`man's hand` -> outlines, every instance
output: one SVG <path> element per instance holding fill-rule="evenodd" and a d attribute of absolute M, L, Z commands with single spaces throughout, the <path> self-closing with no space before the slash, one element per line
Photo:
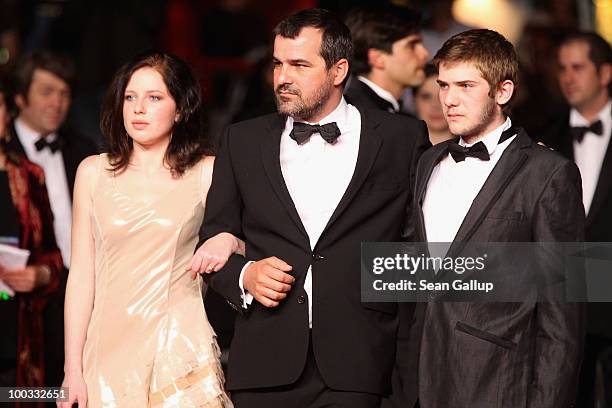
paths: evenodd
<path fill-rule="evenodd" d="M 196 279 L 198 273 L 212 273 L 221 269 L 225 264 L 233 253 L 238 253 L 244 255 L 244 243 L 233 235 L 228 233 L 220 233 L 205 241 L 196 252 L 193 256 L 191 261 L 186 270 L 190 272 L 192 279 Z"/>
<path fill-rule="evenodd" d="M 21 292 L 25 293 L 30 292 L 39 287 L 48 284 L 50 280 L 50 270 L 48 267 L 41 265 L 36 265 L 27 266 L 22 269 L 12 269 L 6 268 L 0 265 L 0 279 L 17 292 Z"/>
<path fill-rule="evenodd" d="M 270 257 L 253 263 L 248 266 L 244 272 L 243 279 L 243 283 L 244 289 L 250 293 L 258 302 L 267 307 L 274 307 L 278 306 L 280 301 L 286 297 L 292 286 L 295 281 L 294 277 L 287 273 L 291 271 L 292 267 L 280 259 L 275 257 Z"/>

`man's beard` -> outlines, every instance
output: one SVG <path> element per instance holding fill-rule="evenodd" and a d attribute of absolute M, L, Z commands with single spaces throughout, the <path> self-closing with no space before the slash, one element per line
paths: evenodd
<path fill-rule="evenodd" d="M 486 129 L 491 122 L 495 114 L 496 103 L 492 97 L 485 107 L 481 114 L 478 122 L 470 127 L 464 130 L 460 131 L 456 133 L 451 130 L 451 134 L 457 137 L 468 138 L 475 135 L 479 134 Z"/>
<path fill-rule="evenodd" d="M 315 90 L 311 97 L 307 99 L 303 98 L 301 90 L 291 85 L 287 84 L 280 85 L 276 90 L 276 103 L 278 112 L 284 115 L 290 116 L 297 120 L 307 121 L 318 116 L 329 99 L 333 89 L 333 78 L 330 76 L 319 88 Z M 294 94 L 296 97 L 294 101 L 287 102 L 282 100 L 279 94 L 281 91 Z"/>

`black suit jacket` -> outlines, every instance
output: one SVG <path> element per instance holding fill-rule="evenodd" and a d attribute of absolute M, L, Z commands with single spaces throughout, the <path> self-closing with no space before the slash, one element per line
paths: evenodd
<path fill-rule="evenodd" d="M 586 220 L 585 233 L 585 240 L 592 242 L 612 242 L 612 143 L 608 143 L 594 195 L 591 204 Z M 551 125 L 550 130 L 544 135 L 543 140 L 546 145 L 554 149 L 570 160 L 574 161 L 573 137 L 570 132 L 569 119 L 569 110 L 558 122 Z M 609 317 L 612 312 L 612 303 L 588 303 L 588 316 L 587 333 L 612 339 L 612 328 Z"/>
<path fill-rule="evenodd" d="M 308 267 L 312 265 L 313 286 L 312 313 L 312 342 L 319 370 L 326 384 L 333 389 L 388 394 L 397 338 L 398 305 L 394 303 L 360 303 L 360 242 L 400 240 L 406 219 L 406 207 L 410 202 L 417 159 L 429 144 L 424 123 L 389 113 L 360 109 L 362 126 L 357 164 L 348 188 L 330 219 L 315 248 L 311 250 L 309 240 L 283 179 L 279 159 L 279 144 L 285 121 L 280 115 L 274 114 L 235 124 L 227 128 L 222 138 L 214 169 L 214 177 L 207 201 L 205 218 L 200 234 L 200 243 L 220 232 L 229 232 L 246 240 L 246 258 L 234 254 L 224 268 L 209 278 L 210 286 L 228 300 L 240 313 L 236 318 L 235 332 L 230 351 L 227 386 L 230 390 L 278 386 L 296 382 L 305 365 L 309 340 L 308 307 L 303 286 Z M 247 259 L 258 260 L 275 255 L 292 265 L 296 281 L 286 299 L 276 308 L 267 308 L 255 301 L 246 312 L 240 308 L 239 274 Z"/>
<path fill-rule="evenodd" d="M 62 140 L 61 152 L 63 159 L 65 172 L 71 197 L 72 198 L 76 173 L 78 166 L 83 159 L 87 157 L 98 153 L 98 149 L 84 137 L 73 130 L 63 128 L 58 131 L 58 135 Z M 17 135 L 14 124 L 12 122 L 9 128 L 9 135 L 8 148 L 27 156 L 25 151 Z"/>
<path fill-rule="evenodd" d="M 573 407 L 583 347 L 584 309 L 583 304 L 537 303 L 502 303 L 430 302 L 417 305 L 416 320 L 421 329 L 412 331 L 412 348 L 420 348 L 418 389 L 408 390 L 411 404 L 418 397 L 423 408 L 468 407 Z M 522 128 L 505 151 L 472 204 L 449 250 L 449 255 L 458 255 L 463 242 L 571 242 L 583 240 L 584 218 L 581 196 L 581 180 L 577 166 L 559 154 L 532 142 Z M 431 173 L 437 163 L 447 154 L 446 142 L 435 146 L 423 155 L 418 167 L 415 198 L 417 211 L 416 229 L 421 240 L 427 241 L 421 207 Z"/>
<path fill-rule="evenodd" d="M 344 91 L 344 95 L 348 102 L 363 109 L 383 110 L 387 112 L 400 114 L 417 119 L 414 115 L 403 111 L 395 112 L 393 105 L 388 101 L 379 96 L 367 85 L 354 76 L 353 75 Z"/>
<path fill-rule="evenodd" d="M 595 192 L 586 221 L 585 237 L 587 241 L 596 242 L 612 242 L 612 143 L 609 143 L 607 149 L 601 169 Z M 544 136 L 543 140 L 546 145 L 557 151 L 570 160 L 574 161 L 573 139 L 570 132 L 569 121 L 569 111 L 560 121 L 552 125 L 550 131 Z"/>

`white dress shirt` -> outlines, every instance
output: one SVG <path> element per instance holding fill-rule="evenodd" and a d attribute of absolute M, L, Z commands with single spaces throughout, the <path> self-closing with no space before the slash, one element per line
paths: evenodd
<path fill-rule="evenodd" d="M 54 219 L 54 229 L 56 240 L 62 256 L 65 266 L 69 267 L 71 248 L 71 223 L 72 219 L 71 208 L 71 198 L 62 155 L 59 150 L 53 153 L 48 147 L 38 151 L 35 146 L 36 142 L 41 136 L 19 119 L 15 119 L 15 130 L 29 160 L 42 167 L 45 175 L 45 181 L 49 197 L 50 204 Z M 49 142 L 53 141 L 58 137 L 56 133 L 51 133 L 44 138 Z"/>
<path fill-rule="evenodd" d="M 586 132 L 581 142 L 574 140 L 573 144 L 574 158 L 575 162 L 581 172 L 583 195 L 583 202 L 586 214 L 588 214 L 594 195 L 612 131 L 612 119 L 611 115 L 612 101 L 609 100 L 602 110 L 598 114 L 598 118 L 593 121 L 601 120 L 603 127 L 603 135 L 597 135 L 591 132 Z M 572 127 L 590 126 L 590 124 L 575 108 L 570 111 L 569 125 Z"/>
<path fill-rule="evenodd" d="M 354 173 L 358 155 L 361 126 L 361 116 L 358 110 L 343 99 L 335 110 L 318 123 L 322 125 L 336 121 L 341 133 L 335 144 L 326 143 L 317 132 L 305 143 L 298 145 L 289 135 L 293 127 L 294 118 L 288 118 L 280 140 L 280 163 L 283 177 L 299 216 L 309 237 L 311 250 L 315 247 L 326 225 L 345 192 Z M 308 298 L 309 324 L 312 328 L 312 270 L 311 265 L 307 272 L 304 287 Z M 243 290 L 242 275 L 248 264 L 243 268 L 240 278 L 239 285 L 243 293 L 243 308 L 252 302 L 252 296 Z"/>
<path fill-rule="evenodd" d="M 511 121 L 508 117 L 505 123 L 479 140 L 485 144 L 491 159 L 487 161 L 472 157 L 468 157 L 463 161 L 455 162 L 450 153 L 439 162 L 433 170 L 429 180 L 423 204 L 423 215 L 428 242 L 442 242 L 449 243 L 453 241 L 467 213 L 491 172 L 510 143 L 514 140 L 516 136 L 511 137 L 502 143 L 498 144 L 503 131 L 511 127 Z M 463 146 L 471 146 L 460 139 L 459 144 Z M 444 254 L 431 254 L 435 255 L 444 256 Z"/>
<path fill-rule="evenodd" d="M 370 80 L 363 76 L 358 76 L 357 79 L 365 84 L 381 98 L 390 103 L 393 107 L 393 111 L 390 113 L 396 113 L 400 111 L 400 107 L 399 103 L 393 96 L 390 92 L 382 88 Z"/>

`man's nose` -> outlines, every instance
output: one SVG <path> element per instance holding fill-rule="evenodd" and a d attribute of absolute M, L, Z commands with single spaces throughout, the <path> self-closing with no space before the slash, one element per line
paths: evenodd
<path fill-rule="evenodd" d="M 440 94 L 443 95 L 442 102 L 445 106 L 449 107 L 451 106 L 455 106 L 458 104 L 458 100 L 456 92 L 451 88 L 450 88 L 443 93 Z"/>
<path fill-rule="evenodd" d="M 288 84 L 293 83 L 292 76 L 290 71 L 290 67 L 287 65 L 283 65 L 278 68 L 277 85 Z"/>
<path fill-rule="evenodd" d="M 423 62 L 427 62 L 430 59 L 431 55 L 429 52 L 422 43 L 420 44 L 419 45 L 419 51 Z"/>

